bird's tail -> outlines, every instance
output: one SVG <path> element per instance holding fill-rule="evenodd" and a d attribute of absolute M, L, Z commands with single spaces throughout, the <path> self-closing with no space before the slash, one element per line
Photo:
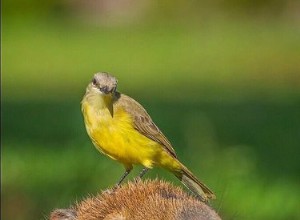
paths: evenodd
<path fill-rule="evenodd" d="M 176 177 L 191 191 L 201 200 L 205 202 L 206 202 L 210 199 L 214 199 L 216 198 L 213 192 L 204 184 L 193 175 L 191 171 L 188 170 L 185 166 L 181 164 L 181 168 L 180 170 L 175 172 Z"/>

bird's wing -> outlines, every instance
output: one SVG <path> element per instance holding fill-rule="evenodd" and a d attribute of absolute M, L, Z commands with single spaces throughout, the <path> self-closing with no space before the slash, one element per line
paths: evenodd
<path fill-rule="evenodd" d="M 176 158 L 177 157 L 175 151 L 168 140 L 155 124 L 152 120 L 148 113 L 146 111 L 140 104 L 130 97 L 123 94 L 121 94 L 116 102 L 115 101 L 116 106 L 119 106 L 124 108 L 132 117 L 134 124 L 134 128 L 143 135 L 156 142 L 162 145 L 170 154 Z"/>

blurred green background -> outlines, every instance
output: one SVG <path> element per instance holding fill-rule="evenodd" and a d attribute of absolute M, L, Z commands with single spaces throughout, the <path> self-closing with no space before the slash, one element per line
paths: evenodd
<path fill-rule="evenodd" d="M 256 1 L 244 0 L 212 1 L 204 0 L 200 1 L 116 0 L 39 1 L 3 0 L 2 5 L 2 72 L 2 191 L 1 220 L 43 219 L 55 208 L 64 208 L 85 197 L 113 185 L 123 172 L 123 166 L 97 153 L 86 134 L 80 109 L 80 101 L 94 72 L 105 71 L 113 73 L 119 80 L 119 91 L 128 94 L 144 105 L 156 123 L 170 140 L 182 162 L 215 191 L 218 198 L 212 204 L 224 219 L 299 219 L 300 171 L 299 157 L 300 153 L 300 4 L 297 0 Z M 180 185 L 172 175 L 162 169 L 154 169 L 145 177 L 166 179 Z M 129 179 L 141 170 L 138 166 Z"/>

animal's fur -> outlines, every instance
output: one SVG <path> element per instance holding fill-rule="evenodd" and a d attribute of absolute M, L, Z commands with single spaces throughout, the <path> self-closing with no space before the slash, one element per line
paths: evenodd
<path fill-rule="evenodd" d="M 221 220 L 214 210 L 204 203 L 189 195 L 180 188 L 163 181 L 154 180 L 154 181 L 147 180 L 147 181 L 130 182 L 114 190 L 107 190 L 96 196 L 85 199 L 74 206 L 73 209 L 64 210 L 54 210 L 49 220 L 149 220 L 217 220 Z M 56 217 L 61 215 L 61 218 Z"/>

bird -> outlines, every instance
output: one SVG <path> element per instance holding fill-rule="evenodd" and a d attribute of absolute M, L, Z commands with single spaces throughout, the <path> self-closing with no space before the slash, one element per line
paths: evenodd
<path fill-rule="evenodd" d="M 145 168 L 139 173 L 139 178 L 142 178 L 148 170 L 154 167 L 161 167 L 173 173 L 196 197 L 205 202 L 216 198 L 215 194 L 203 183 L 185 166 L 180 162 L 170 142 L 153 121 L 142 105 L 130 97 L 117 91 L 118 80 L 108 72 L 99 72 L 94 74 L 93 78 L 87 87 L 81 103 L 81 108 L 87 133 L 96 149 L 102 153 L 124 165 L 125 171 L 116 185 L 119 186 L 132 170 L 134 165 L 141 165 Z"/>

